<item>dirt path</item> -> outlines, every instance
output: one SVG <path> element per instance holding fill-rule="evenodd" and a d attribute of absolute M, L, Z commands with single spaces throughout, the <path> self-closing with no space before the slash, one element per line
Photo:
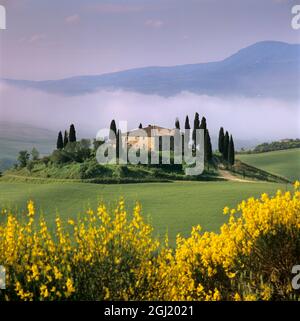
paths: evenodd
<path fill-rule="evenodd" d="M 255 182 L 251 180 L 247 180 L 245 179 L 239 178 L 235 176 L 231 173 L 228 171 L 219 169 L 219 172 L 221 177 L 227 179 L 225 180 L 240 182 L 249 183 L 253 183 Z"/>

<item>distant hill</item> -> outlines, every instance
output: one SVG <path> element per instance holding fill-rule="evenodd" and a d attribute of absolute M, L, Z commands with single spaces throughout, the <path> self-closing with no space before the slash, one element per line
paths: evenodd
<path fill-rule="evenodd" d="M 245 154 L 237 155 L 236 157 L 245 163 L 258 168 L 269 172 L 275 174 L 285 177 L 292 181 L 299 180 L 300 178 L 300 148 L 294 148 L 296 149 L 291 149 L 276 151 L 262 153 L 252 154 Z"/>
<path fill-rule="evenodd" d="M 118 89 L 146 94 L 157 94 L 163 96 L 171 96 L 186 91 L 207 95 L 220 95 L 225 96 L 229 95 L 253 97 L 267 97 L 296 100 L 300 98 L 299 88 L 300 56 L 300 45 L 273 41 L 266 41 L 257 43 L 239 51 L 228 58 L 217 62 L 194 64 L 170 67 L 150 67 L 92 76 L 81 76 L 59 80 L 39 81 L 16 80 L 6 79 L 5 81 L 11 85 L 41 90 L 47 92 L 68 95 L 79 95 L 94 92 L 98 90 L 114 90 Z"/>
<path fill-rule="evenodd" d="M 33 147 L 37 148 L 41 154 L 47 154 L 51 152 L 55 146 L 56 139 L 57 133 L 53 132 L 49 130 L 35 127 L 29 125 L 12 123 L 8 122 L 0 122 L 0 170 L 6 169 L 12 165 L 15 161 L 19 151 L 22 150 L 26 150 L 31 151 Z"/>
<path fill-rule="evenodd" d="M 270 143 L 264 143 L 259 145 L 254 148 L 251 152 L 256 153 L 273 151 L 280 150 L 291 149 L 296 148 L 300 148 L 300 139 L 284 139 L 284 140 L 272 142 Z"/>

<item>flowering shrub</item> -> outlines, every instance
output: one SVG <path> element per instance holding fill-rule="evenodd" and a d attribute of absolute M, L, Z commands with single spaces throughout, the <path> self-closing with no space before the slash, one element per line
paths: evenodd
<path fill-rule="evenodd" d="M 194 227 L 189 238 L 183 238 L 178 235 L 175 249 L 162 244 L 152 237 L 152 227 L 144 222 L 141 216 L 141 207 L 137 203 L 131 215 L 127 214 L 122 199 L 114 213 L 109 214 L 105 206 L 100 205 L 96 211 L 90 210 L 79 221 L 68 220 L 68 229 L 57 216 L 54 233 L 50 233 L 44 218 L 36 219 L 34 205 L 30 200 L 28 204 L 28 216 L 26 220 L 18 219 L 11 213 L 5 213 L 5 222 L 0 225 L 0 265 L 5 266 L 7 274 L 6 284 L 8 289 L 0 291 L 0 300 L 241 300 L 295 300 L 300 298 L 291 286 L 291 274 L 292 266 L 300 263 L 300 201 L 299 182 L 295 182 L 295 192 L 278 192 L 273 198 L 263 193 L 259 199 L 250 198 L 238 205 L 236 209 L 224 208 L 224 214 L 229 215 L 229 222 L 222 226 L 219 233 L 207 232 L 202 233 L 200 226 Z"/>
<path fill-rule="evenodd" d="M 28 205 L 28 222 L 18 221 L 10 212 L 7 216 L 6 222 L 0 226 L 0 265 L 5 266 L 7 277 L 6 283 L 7 289 L 1 292 L 0 299 L 13 300 L 101 300 L 109 299 L 120 300 L 140 299 L 144 290 L 142 281 L 141 269 L 154 254 L 158 247 L 158 242 L 151 238 L 152 227 L 144 223 L 140 214 L 141 208 L 137 203 L 132 216 L 129 220 L 122 200 L 113 214 L 109 215 L 105 207 L 101 204 L 96 212 L 89 210 L 84 217 L 77 222 L 68 220 L 69 230 L 64 227 L 60 218 L 56 218 L 55 234 L 49 232 L 45 220 L 41 218 L 36 228 L 34 204 L 30 201 Z"/>

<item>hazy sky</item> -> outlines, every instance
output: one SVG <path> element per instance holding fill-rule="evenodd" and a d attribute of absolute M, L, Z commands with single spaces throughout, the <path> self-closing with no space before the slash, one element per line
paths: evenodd
<path fill-rule="evenodd" d="M 171 65 L 212 61 L 221 59 L 250 44 L 264 40 L 279 40 L 292 43 L 299 42 L 300 32 L 291 29 L 291 7 L 300 1 L 294 0 L 162 0 L 0 0 L 7 10 L 7 30 L 0 32 L 0 77 L 24 79 L 53 79 L 86 74 L 98 74 L 137 67 L 153 65 Z"/>

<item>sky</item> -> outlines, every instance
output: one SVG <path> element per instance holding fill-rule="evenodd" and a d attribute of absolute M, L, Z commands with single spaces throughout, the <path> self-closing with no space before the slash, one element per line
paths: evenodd
<path fill-rule="evenodd" d="M 221 60 L 242 48 L 259 41 L 268 40 L 277 40 L 293 43 L 299 43 L 300 32 L 291 28 L 291 8 L 300 1 L 293 0 L 141 0 L 0 0 L 0 4 L 5 6 L 7 13 L 7 30 L 0 32 L 0 77 L 5 78 L 36 80 L 56 79 L 79 75 L 99 74 L 140 67 L 157 65 L 162 66 L 186 64 Z"/>
<path fill-rule="evenodd" d="M 300 44 L 300 30 L 294 30 L 291 26 L 292 15 L 291 10 L 298 0 L 125 0 L 0 0 L 0 4 L 5 6 L 7 13 L 7 30 L 0 30 L 0 78 L 35 80 L 44 80 L 65 78 L 80 75 L 93 75 L 146 66 L 168 66 L 221 60 L 247 46 L 260 41 L 274 40 Z M 79 136 L 94 137 L 99 129 L 108 127 L 111 119 L 115 118 L 117 122 L 127 120 L 129 128 L 136 128 L 141 121 L 144 125 L 155 124 L 172 128 L 175 118 L 179 117 L 183 125 L 185 115 L 190 115 L 191 124 L 195 113 L 206 116 L 212 137 L 216 137 L 220 126 L 224 127 L 240 140 L 250 140 L 269 141 L 275 139 L 300 137 L 300 102 L 291 102 L 272 99 L 232 97 L 211 97 L 184 92 L 169 98 L 120 91 L 110 92 L 103 91 L 75 97 L 65 97 L 22 88 L 15 88 L 0 83 L 0 121 L 18 122 L 55 130 L 65 130 L 71 122 L 75 123 Z"/>

